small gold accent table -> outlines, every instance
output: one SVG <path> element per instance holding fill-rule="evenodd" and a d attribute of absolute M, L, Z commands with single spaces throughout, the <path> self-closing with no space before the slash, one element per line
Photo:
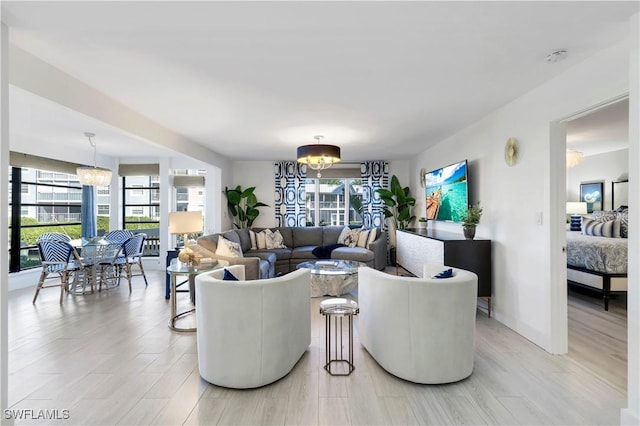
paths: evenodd
<path fill-rule="evenodd" d="M 177 293 L 177 277 L 181 275 L 186 275 L 188 278 L 190 288 L 195 291 L 195 276 L 201 273 L 210 271 L 222 267 L 215 263 L 196 266 L 187 266 L 186 264 L 179 262 L 171 262 L 173 263 L 166 268 L 167 273 L 170 274 L 170 305 L 171 311 L 168 325 L 171 330 L 183 332 L 192 332 L 196 331 L 196 327 L 190 328 L 183 328 L 176 326 L 177 320 L 195 312 L 195 307 L 189 310 L 177 314 L 177 303 L 176 299 Z"/>
<path fill-rule="evenodd" d="M 320 304 L 320 313 L 325 316 L 325 362 L 324 369 L 330 374 L 336 376 L 345 376 L 350 375 L 355 368 L 353 360 L 353 317 L 359 313 L 358 303 L 352 300 L 341 298 L 324 299 Z M 345 350 L 343 340 L 343 318 L 347 317 L 348 338 L 348 358 L 345 358 Z M 341 364 L 346 366 L 341 372 L 334 372 L 334 368 Z"/>

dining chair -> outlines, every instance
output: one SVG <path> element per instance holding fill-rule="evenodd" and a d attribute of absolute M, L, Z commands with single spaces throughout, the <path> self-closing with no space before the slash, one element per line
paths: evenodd
<path fill-rule="evenodd" d="M 140 233 L 132 236 L 122 243 L 117 250 L 111 250 L 110 255 L 105 256 L 104 260 L 100 263 L 100 275 L 99 290 L 103 286 L 118 285 L 123 272 L 123 270 L 126 275 L 128 281 L 130 293 L 132 289 L 131 284 L 131 280 L 133 276 L 143 276 L 146 287 L 148 283 L 142 262 L 144 242 L 146 238 L 146 234 Z M 134 273 L 133 267 L 138 267 L 138 272 Z"/>
<path fill-rule="evenodd" d="M 61 233 L 53 232 L 48 232 L 42 234 L 38 237 L 37 242 L 44 241 L 53 241 L 70 242 L 71 238 L 67 235 Z"/>
<path fill-rule="evenodd" d="M 77 255 L 73 247 L 68 242 L 51 240 L 44 240 L 37 243 L 42 263 L 42 271 L 40 277 L 32 303 L 35 304 L 37 298 L 41 289 L 46 288 L 60 286 L 60 302 L 62 304 L 64 293 L 68 290 L 70 275 L 78 272 L 84 268 Z M 60 283 L 45 285 L 45 281 L 59 278 Z"/>
<path fill-rule="evenodd" d="M 135 234 L 131 231 L 127 230 L 122 230 L 114 230 L 109 232 L 103 236 L 103 239 L 109 242 L 116 242 L 123 243 L 130 238 Z"/>

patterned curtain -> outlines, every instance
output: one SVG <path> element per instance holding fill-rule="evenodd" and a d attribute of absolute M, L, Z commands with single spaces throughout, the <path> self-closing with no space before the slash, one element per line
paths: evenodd
<path fill-rule="evenodd" d="M 384 204 L 376 192 L 377 188 L 388 188 L 389 182 L 388 162 L 384 161 L 367 161 L 361 163 L 361 173 L 363 189 L 363 224 L 366 228 L 379 227 L 385 230 L 386 226 L 382 208 Z"/>
<path fill-rule="evenodd" d="M 282 227 L 306 226 L 305 191 L 306 166 L 294 161 L 274 162 L 275 174 L 275 213 L 277 226 Z"/>

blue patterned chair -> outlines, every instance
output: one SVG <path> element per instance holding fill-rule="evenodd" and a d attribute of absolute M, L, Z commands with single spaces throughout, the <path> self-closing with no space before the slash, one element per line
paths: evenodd
<path fill-rule="evenodd" d="M 134 232 L 127 230 L 115 230 L 109 232 L 103 236 L 103 239 L 111 243 L 112 242 L 123 243 L 130 238 L 134 236 Z"/>
<path fill-rule="evenodd" d="M 79 271 L 84 267 L 76 256 L 78 256 L 74 249 L 68 242 L 51 240 L 45 240 L 37 242 L 42 263 L 42 271 L 40 277 L 32 303 L 35 303 L 41 289 L 60 286 L 60 303 L 62 303 L 65 291 L 68 290 L 70 275 Z M 60 281 L 54 284 L 45 285 L 45 281 L 55 279 Z"/>
<path fill-rule="evenodd" d="M 110 250 L 111 245 L 106 249 L 111 252 L 100 264 L 100 277 L 99 288 L 111 286 L 119 284 L 123 270 L 126 275 L 128 281 L 130 293 L 132 289 L 131 284 L 131 280 L 133 276 L 143 276 L 146 287 L 148 284 L 142 262 L 143 251 L 146 234 L 141 233 L 134 235 L 119 245 L 118 250 Z M 138 272 L 134 274 L 134 267 L 138 267 Z"/>

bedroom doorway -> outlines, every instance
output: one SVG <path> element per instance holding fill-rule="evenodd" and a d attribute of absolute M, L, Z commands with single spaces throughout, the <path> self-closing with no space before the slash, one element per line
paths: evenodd
<path fill-rule="evenodd" d="M 623 96 L 571 117 L 564 122 L 566 130 L 566 201 L 581 203 L 587 211 L 586 217 L 621 210 L 629 204 L 625 190 L 628 186 L 629 156 L 629 96 Z M 602 291 L 593 287 L 602 287 L 602 277 L 568 270 L 567 301 L 568 356 L 622 391 L 627 390 L 627 323 L 626 292 L 614 293 L 610 299 L 608 311 L 604 311 Z M 626 289 L 626 279 L 612 278 L 612 289 Z M 569 238 L 576 231 L 566 231 Z"/>

